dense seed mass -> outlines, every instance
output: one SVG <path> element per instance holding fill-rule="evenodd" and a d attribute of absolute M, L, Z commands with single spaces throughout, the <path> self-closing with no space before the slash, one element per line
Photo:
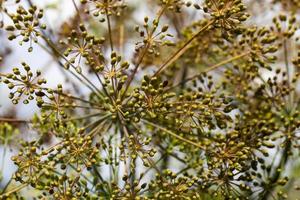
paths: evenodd
<path fill-rule="evenodd" d="M 234 0 L 207 0 L 203 1 L 171 0 L 140 1 L 136 4 L 125 0 L 90 0 L 70 1 L 75 11 L 74 16 L 62 23 L 59 30 L 53 30 L 48 22 L 46 14 L 54 5 L 41 9 L 30 0 L 0 0 L 0 36 L 6 35 L 8 40 L 0 40 L 0 64 L 5 66 L 8 57 L 16 52 L 10 50 L 10 41 L 18 40 L 20 47 L 28 43 L 25 53 L 34 57 L 35 49 L 47 52 L 66 80 L 52 88 L 48 82 L 56 77 L 46 77 L 49 64 L 44 68 L 29 65 L 27 61 L 13 67 L 6 73 L 0 71 L 0 84 L 7 87 L 9 98 L 15 106 L 36 106 L 39 112 L 29 119 L 18 119 L 12 111 L 0 118 L 0 146 L 4 148 L 3 163 L 7 149 L 13 148 L 15 156 L 10 157 L 16 168 L 8 183 L 4 183 L 2 175 L 6 166 L 0 168 L 0 199 L 44 199 L 63 200 L 106 199 L 139 200 L 194 199 L 215 200 L 242 199 L 295 199 L 298 177 L 298 158 L 300 143 L 300 99 L 299 2 L 294 0 L 265 2 Z M 267 5 L 265 12 L 275 16 L 264 25 L 255 19 L 255 10 Z M 269 12 L 272 8 L 280 9 L 280 13 Z M 150 16 L 144 16 L 145 8 Z"/>

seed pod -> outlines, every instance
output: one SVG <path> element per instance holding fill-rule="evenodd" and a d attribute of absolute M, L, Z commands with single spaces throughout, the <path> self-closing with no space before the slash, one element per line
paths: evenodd
<path fill-rule="evenodd" d="M 83 73 L 82 72 L 82 70 L 80 66 L 77 66 L 76 68 L 76 72 L 79 74 Z"/>
<path fill-rule="evenodd" d="M 197 3 L 193 4 L 193 6 L 198 10 L 202 8 L 198 5 L 200 4 L 195 4 Z"/>
<path fill-rule="evenodd" d="M 161 32 L 166 32 L 168 30 L 169 26 L 168 25 L 164 25 L 161 30 Z"/>
<path fill-rule="evenodd" d="M 272 143 L 267 141 L 263 141 L 262 145 L 268 148 L 273 148 L 276 146 Z"/>

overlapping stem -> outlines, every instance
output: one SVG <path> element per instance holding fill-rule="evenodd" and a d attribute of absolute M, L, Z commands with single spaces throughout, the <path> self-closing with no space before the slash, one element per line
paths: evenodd
<path fill-rule="evenodd" d="M 157 128 L 166 133 L 167 133 L 173 137 L 179 140 L 188 144 L 190 144 L 200 149 L 205 150 L 206 148 L 201 145 L 197 143 L 187 139 L 175 133 L 174 133 L 171 131 L 157 124 L 156 124 L 144 119 L 142 119 L 142 121 L 149 125 L 151 125 L 153 127 Z"/>
<path fill-rule="evenodd" d="M 148 42 L 145 47 L 144 47 L 141 55 L 133 71 L 129 77 L 127 82 L 123 93 L 121 98 L 123 99 L 123 98 L 130 86 L 139 68 L 145 57 L 147 53 L 149 48 L 150 48 L 150 44 Z M 163 6 L 159 11 L 157 15 L 157 20 L 159 21 L 166 9 L 166 6 Z M 153 35 L 156 29 L 157 28 L 153 28 L 149 36 L 150 38 Z"/>
<path fill-rule="evenodd" d="M 0 122 L 4 122 L 17 123 L 32 123 L 30 121 L 26 120 L 19 119 L 7 118 L 0 117 Z"/>
<path fill-rule="evenodd" d="M 153 77 L 157 76 L 168 67 L 173 63 L 179 58 L 188 50 L 189 46 L 194 40 L 196 38 L 202 33 L 208 29 L 214 23 L 213 19 L 212 21 L 210 21 L 204 26 L 196 33 L 186 42 L 185 42 L 183 46 L 181 47 L 165 61 L 154 74 Z"/>
<path fill-rule="evenodd" d="M 247 52 L 240 54 L 225 60 L 218 63 L 214 65 L 207 68 L 201 72 L 182 81 L 177 84 L 176 84 L 166 90 L 170 90 L 175 88 L 190 81 L 194 80 L 201 76 L 204 73 L 206 73 L 214 70 L 225 65 L 226 64 L 230 63 L 241 58 L 246 56 L 250 54 L 250 52 Z"/>

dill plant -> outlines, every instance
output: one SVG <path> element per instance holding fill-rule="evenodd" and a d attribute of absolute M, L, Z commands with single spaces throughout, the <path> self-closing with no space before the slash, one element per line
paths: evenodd
<path fill-rule="evenodd" d="M 25 61 L 13 68 L 11 72 L 0 72 L 1 83 L 9 88 L 8 98 L 15 104 L 36 104 L 39 110 L 32 118 L 26 120 L 4 115 L 0 119 L 0 142 L 5 152 L 13 146 L 18 151 L 10 160 L 18 167 L 7 183 L 1 180 L 0 199 L 47 199 L 64 200 L 87 199 L 254 199 L 294 199 L 295 190 L 299 190 L 297 173 L 291 172 L 296 170 L 299 153 L 300 100 L 299 95 L 300 55 L 297 32 L 299 28 L 299 4 L 296 0 L 265 2 L 257 2 L 269 8 L 278 7 L 282 10 L 267 24 L 263 25 L 251 19 L 257 6 L 255 1 L 229 0 L 211 0 L 199 1 L 169 0 L 143 1 L 139 3 L 152 11 L 153 15 L 145 16 L 141 22 L 135 22 L 134 12 L 141 14 L 139 6 L 133 6 L 131 0 L 72 0 L 71 4 L 76 12 L 73 17 L 62 23 L 60 30 L 53 30 L 48 26 L 44 9 L 37 7 L 32 0 L 1 0 L 0 5 L 2 33 L 7 35 L 8 40 L 17 41 L 26 53 L 34 54 L 36 49 L 43 49 L 51 56 L 67 80 L 53 88 L 48 86 L 47 77 L 42 70 L 35 70 Z M 7 55 L 2 48 L 1 61 L 4 66 Z M 5 173 L 4 166 L 6 161 L 3 154 L 1 173 Z M 23 136 L 29 133 L 35 136 L 28 140 Z M 136 42 L 133 47 L 126 45 L 131 41 Z M 5 41 L 2 46 L 11 44 Z"/>

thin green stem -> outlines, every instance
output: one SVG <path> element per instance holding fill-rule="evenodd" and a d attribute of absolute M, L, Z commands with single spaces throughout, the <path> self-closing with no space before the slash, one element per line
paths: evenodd
<path fill-rule="evenodd" d="M 148 124 L 165 132 L 166 133 L 167 133 L 173 137 L 174 137 L 179 140 L 188 144 L 190 144 L 194 146 L 199 148 L 200 149 L 205 150 L 205 147 L 204 147 L 197 143 L 190 140 L 186 139 L 183 137 L 159 125 L 153 123 L 147 120 L 143 119 L 142 120 L 142 121 Z"/>
<path fill-rule="evenodd" d="M 139 68 L 139 67 L 143 61 L 143 60 L 145 57 L 149 48 L 150 48 L 150 44 L 148 42 L 146 46 L 145 46 L 141 55 L 132 73 L 129 77 L 128 81 L 127 81 L 125 89 L 121 97 L 122 100 L 125 95 L 126 95 L 127 91 L 137 72 Z M 156 18 L 157 18 L 158 22 L 159 21 L 163 14 L 166 8 L 166 4 L 158 13 Z M 151 38 L 154 33 L 156 29 L 157 28 L 153 28 L 149 36 Z"/>
<path fill-rule="evenodd" d="M 148 44 L 144 49 L 142 54 L 139 60 L 134 69 L 132 74 L 130 75 L 128 80 L 126 84 L 126 86 L 121 98 L 123 99 L 123 98 L 126 94 L 128 90 L 130 85 L 134 78 L 136 73 L 137 73 L 138 69 L 144 58 L 148 50 L 149 46 Z"/>
<path fill-rule="evenodd" d="M 109 35 L 110 45 L 111 51 L 114 51 L 114 47 L 113 43 L 112 34 L 111 26 L 110 17 L 109 17 L 107 9 L 105 10 L 106 14 L 106 20 L 107 18 L 108 31 Z"/>
<path fill-rule="evenodd" d="M 283 43 L 284 51 L 285 69 L 286 67 L 287 79 L 288 83 L 287 84 L 289 89 L 291 89 L 291 77 L 290 79 L 291 74 L 290 70 L 289 61 L 288 50 L 287 39 L 284 39 Z M 293 105 L 292 99 L 292 95 L 290 91 L 289 94 L 289 98 L 288 96 L 290 109 L 292 109 L 292 103 Z"/>
<path fill-rule="evenodd" d="M 22 184 L 9 191 L 5 193 L 1 194 L 0 198 L 3 197 L 7 197 L 12 194 L 19 191 L 28 186 L 28 185 L 29 184 L 25 183 L 23 184 Z"/>
<path fill-rule="evenodd" d="M 185 53 L 189 47 L 189 46 L 194 40 L 196 38 L 203 32 L 207 30 L 214 22 L 215 21 L 210 21 L 195 34 L 181 47 L 172 55 L 164 62 L 154 74 L 153 77 L 157 76 L 169 66 L 173 63 Z"/>
<path fill-rule="evenodd" d="M 212 71 L 224 65 L 239 59 L 246 56 L 250 54 L 250 52 L 247 52 L 240 54 L 225 60 L 218 63 L 214 65 L 207 68 L 201 72 L 184 80 L 173 86 L 167 89 L 168 90 L 174 89 L 175 88 L 190 81 L 194 80 L 199 77 L 200 77 L 205 73 Z"/>
<path fill-rule="evenodd" d="M 26 120 L 18 119 L 10 118 L 6 118 L 0 117 L 0 122 L 4 122 L 17 123 L 32 123 L 30 121 Z"/>
<path fill-rule="evenodd" d="M 9 186 L 13 179 L 12 176 L 7 183 L 5 185 L 2 190 L 0 194 L 0 198 L 1 196 L 1 195 L 5 193 L 5 192 Z"/>
<path fill-rule="evenodd" d="M 66 122 L 67 121 L 81 120 L 84 119 L 88 119 L 89 118 L 98 116 L 102 114 L 101 112 L 99 113 L 95 113 L 87 115 L 80 117 L 72 118 L 64 120 L 62 120 Z"/>
<path fill-rule="evenodd" d="M 89 85 L 86 86 L 93 92 L 101 99 L 103 99 L 102 95 L 101 97 L 101 92 L 86 76 L 81 73 L 78 74 L 83 78 L 83 80 L 78 77 L 75 73 L 69 70 L 66 71 L 69 71 L 74 76 L 78 79 L 79 79 L 83 84 L 85 80 Z M 55 54 L 56 55 L 58 55 L 64 60 L 74 69 L 76 69 L 76 67 L 71 63 L 70 62 L 66 57 L 59 52 L 56 48 L 52 41 L 48 38 L 45 36 L 43 35 L 41 36 L 48 45 L 52 50 Z"/>

